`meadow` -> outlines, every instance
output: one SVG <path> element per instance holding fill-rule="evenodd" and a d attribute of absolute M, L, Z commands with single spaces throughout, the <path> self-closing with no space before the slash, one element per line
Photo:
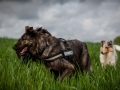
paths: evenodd
<path fill-rule="evenodd" d="M 80 71 L 76 76 L 76 73 L 71 76 L 71 78 L 68 77 L 64 79 L 65 80 L 61 83 L 59 82 L 59 78 L 55 81 L 53 77 L 45 67 L 42 63 L 41 61 L 33 62 L 31 60 L 27 63 L 23 63 L 21 59 L 18 59 L 18 58 L 15 52 L 12 48 L 12 47 L 17 41 L 16 39 L 4 38 L 0 38 L 0 90 L 120 90 L 120 53 L 118 50 L 117 52 L 118 56 L 119 60 L 118 58 L 116 69 L 114 67 L 110 66 L 109 66 L 105 69 L 101 67 L 99 59 L 100 49 L 100 43 L 98 43 L 86 42 L 90 56 L 94 72 L 93 73 L 92 77 L 87 74 L 89 73 L 85 73 L 83 76 Z M 119 44 L 120 46 L 120 43 Z"/>

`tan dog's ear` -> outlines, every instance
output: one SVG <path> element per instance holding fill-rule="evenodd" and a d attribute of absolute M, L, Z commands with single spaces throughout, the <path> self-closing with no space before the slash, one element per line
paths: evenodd
<path fill-rule="evenodd" d="M 101 45 L 102 47 L 105 42 L 105 40 L 103 40 L 101 41 Z"/>

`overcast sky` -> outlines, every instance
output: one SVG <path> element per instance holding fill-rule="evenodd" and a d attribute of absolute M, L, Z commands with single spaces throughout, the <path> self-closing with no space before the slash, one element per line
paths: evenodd
<path fill-rule="evenodd" d="M 0 0 L 0 37 L 4 37 L 16 38 L 20 38 L 23 33 L 25 32 L 24 28 L 26 27 L 24 26 L 33 26 L 34 28 L 38 27 L 42 27 L 46 29 L 54 36 L 59 38 L 70 39 L 77 39 L 82 41 L 99 42 L 102 40 L 113 40 L 115 37 L 120 35 L 120 0 Z"/>

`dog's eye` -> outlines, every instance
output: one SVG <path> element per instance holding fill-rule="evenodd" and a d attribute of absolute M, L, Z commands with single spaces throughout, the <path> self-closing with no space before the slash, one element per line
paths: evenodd
<path fill-rule="evenodd" d="M 112 43 L 108 42 L 108 46 L 112 46 Z"/>
<path fill-rule="evenodd" d="M 109 44 L 109 46 L 112 46 L 112 44 Z"/>
<path fill-rule="evenodd" d="M 22 40 L 29 40 L 26 38 L 22 38 Z"/>

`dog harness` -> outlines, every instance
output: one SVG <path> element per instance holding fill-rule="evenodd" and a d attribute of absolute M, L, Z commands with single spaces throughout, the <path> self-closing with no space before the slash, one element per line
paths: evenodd
<path fill-rule="evenodd" d="M 56 54 L 49 57 L 50 58 L 46 58 L 43 60 L 48 61 L 54 61 L 54 60 L 59 58 L 63 58 L 69 61 L 72 61 L 74 53 L 73 55 L 73 51 L 69 46 L 66 40 L 61 38 L 59 38 L 60 42 L 60 46 L 61 45 L 63 50 L 60 52 Z"/>

